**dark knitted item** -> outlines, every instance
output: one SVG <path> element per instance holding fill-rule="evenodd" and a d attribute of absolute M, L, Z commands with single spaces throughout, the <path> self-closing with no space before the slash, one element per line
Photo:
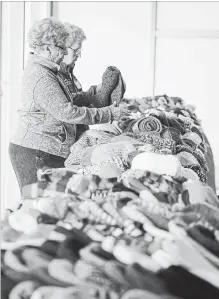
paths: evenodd
<path fill-rule="evenodd" d="M 60 245 L 58 241 L 52 240 L 46 240 L 42 245 L 40 249 L 46 253 L 47 253 L 52 256 L 55 257 L 56 257 L 57 251 L 58 246 Z"/>
<path fill-rule="evenodd" d="M 6 299 L 10 298 L 8 297 L 11 290 L 16 284 L 16 282 L 12 280 L 6 275 L 2 272 L 1 275 L 1 297 L 2 299 Z"/>
<path fill-rule="evenodd" d="M 79 257 L 79 250 L 83 248 L 91 242 L 91 239 L 85 234 L 81 231 L 76 229 L 72 229 L 72 230 L 68 232 L 71 232 L 72 236 L 66 239 L 64 242 L 60 243 L 60 244 L 57 250 L 57 257 L 67 259 L 73 262 L 77 261 Z"/>
<path fill-rule="evenodd" d="M 124 279 L 127 281 L 131 288 L 136 288 L 145 290 L 153 292 L 157 294 L 167 294 L 168 292 L 165 286 L 165 282 L 152 272 L 142 267 L 138 264 L 132 264 L 134 265 L 129 265 L 125 267 L 124 266 L 123 275 Z"/>
<path fill-rule="evenodd" d="M 185 299 L 206 299 L 208 298 L 215 299 L 219 298 L 219 289 L 215 287 L 207 282 L 196 276 L 187 271 L 187 270 L 177 266 L 172 266 L 167 269 L 160 271 L 158 278 L 161 278 L 165 284 L 165 288 L 172 294 L 180 296 Z"/>
<path fill-rule="evenodd" d="M 120 71 L 115 67 L 111 66 L 107 68 L 102 77 L 102 84 L 101 88 L 97 93 L 96 98 L 94 101 L 94 106 L 98 108 L 108 106 L 115 102 L 116 102 L 117 106 L 122 98 L 125 92 L 125 84 L 123 80 Z"/>
<path fill-rule="evenodd" d="M 120 73 L 119 75 L 119 80 L 117 85 L 112 92 L 110 98 L 110 104 L 112 104 L 116 102 L 117 107 L 118 106 L 124 95 L 126 88 L 125 82 L 124 81 Z"/>
<path fill-rule="evenodd" d="M 79 259 L 79 255 L 78 251 L 82 248 L 84 244 L 83 244 L 74 238 L 70 238 L 61 243 L 57 251 L 57 256 L 58 258 L 67 259 L 71 261 L 71 262 L 75 262 Z"/>
<path fill-rule="evenodd" d="M 218 258 L 219 256 L 219 243 L 215 238 L 214 232 L 211 231 L 205 227 L 201 225 L 197 225 L 193 227 L 192 227 L 187 230 L 187 232 L 189 235 L 190 236 L 199 243 L 201 244 L 211 252 L 217 256 Z"/>

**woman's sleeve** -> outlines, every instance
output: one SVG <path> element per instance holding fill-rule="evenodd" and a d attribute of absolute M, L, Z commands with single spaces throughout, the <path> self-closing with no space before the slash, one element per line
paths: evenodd
<path fill-rule="evenodd" d="M 58 82 L 56 78 L 51 75 L 45 76 L 39 79 L 34 89 L 34 101 L 49 113 L 55 118 L 59 120 L 67 123 L 84 124 L 89 125 L 101 123 L 106 123 L 111 121 L 112 117 L 112 113 L 110 107 L 96 108 L 78 107 L 69 101 L 60 87 Z"/>
<path fill-rule="evenodd" d="M 91 86 L 88 91 L 83 91 L 76 93 L 78 94 L 73 94 L 73 99 L 74 105 L 78 106 L 79 107 L 84 107 L 82 106 L 89 107 L 91 104 L 94 108 L 95 107 L 96 91 L 96 86 Z"/>

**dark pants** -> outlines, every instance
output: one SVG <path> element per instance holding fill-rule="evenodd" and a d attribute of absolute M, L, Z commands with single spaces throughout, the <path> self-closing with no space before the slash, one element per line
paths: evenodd
<path fill-rule="evenodd" d="M 45 166 L 51 168 L 59 168 L 64 167 L 65 158 L 58 156 L 53 155 L 42 151 L 28 148 L 11 143 L 9 145 L 9 153 L 11 162 L 16 175 L 20 190 L 22 193 L 22 188 L 27 185 L 32 184 L 37 182 L 37 170 Z"/>

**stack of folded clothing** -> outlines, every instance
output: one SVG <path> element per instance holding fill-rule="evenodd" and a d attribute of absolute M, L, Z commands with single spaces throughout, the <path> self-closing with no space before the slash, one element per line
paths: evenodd
<path fill-rule="evenodd" d="M 102 178 L 95 175 L 84 175 L 68 169 L 43 169 L 38 172 L 38 183 L 24 188 L 23 193 L 24 198 L 18 209 L 13 212 L 2 222 L 1 249 L 2 299 L 24 298 L 28 299 L 45 298 L 53 298 L 141 299 L 190 299 L 219 298 L 219 286 L 218 282 L 219 272 L 219 203 L 213 190 L 199 180 L 183 179 L 181 175 L 175 175 L 178 168 L 166 167 L 164 176 L 158 162 L 152 173 L 153 165 L 147 162 L 147 170 L 136 168 L 138 161 L 135 157 L 129 170 L 123 172 L 121 176 L 116 178 Z M 141 153 L 151 155 L 155 153 Z"/>

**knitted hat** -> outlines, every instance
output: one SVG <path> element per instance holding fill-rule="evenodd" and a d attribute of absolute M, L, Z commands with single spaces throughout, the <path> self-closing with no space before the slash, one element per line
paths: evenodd
<path fill-rule="evenodd" d="M 95 107 L 103 107 L 108 106 L 115 102 L 116 102 L 117 106 L 123 97 L 125 90 L 126 87 L 120 72 L 116 67 L 111 66 L 106 69 L 106 70 L 103 75 L 101 88 L 97 93 L 96 98 L 94 101 Z"/>

